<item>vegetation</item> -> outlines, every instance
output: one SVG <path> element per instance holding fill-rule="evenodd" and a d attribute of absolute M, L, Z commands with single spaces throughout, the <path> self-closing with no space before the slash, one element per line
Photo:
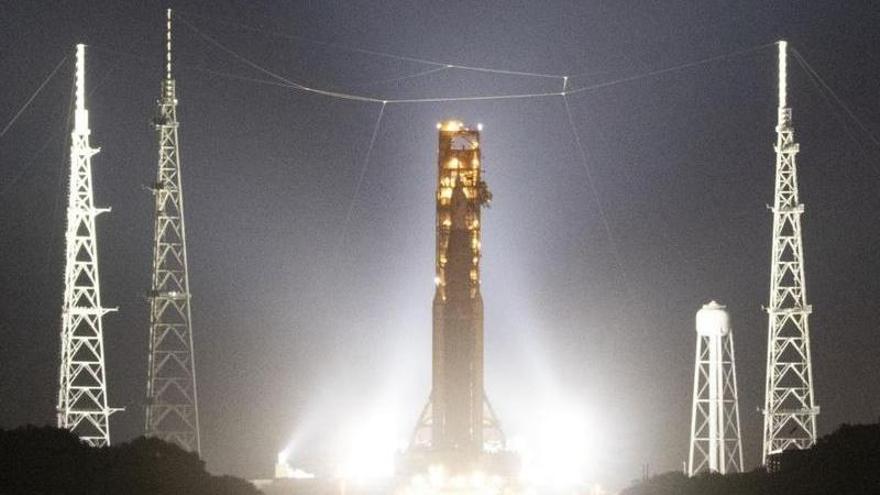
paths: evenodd
<path fill-rule="evenodd" d="M 174 445 L 154 438 L 139 438 L 130 442 L 103 448 L 90 448 L 69 431 L 50 427 L 27 426 L 11 430 L 0 430 L 0 494 L 67 494 L 181 495 L 259 495 L 259 491 L 246 481 L 228 476 L 212 476 L 205 469 L 205 464 L 196 454 L 185 451 Z"/>
<path fill-rule="evenodd" d="M 689 478 L 680 473 L 668 473 L 656 476 L 623 491 L 621 495 L 820 495 L 835 494 L 858 495 L 880 495 L 880 423 L 868 425 L 843 425 L 835 432 L 820 439 L 811 450 L 782 453 L 779 459 L 779 469 L 771 474 L 759 469 L 747 473 L 727 475 L 709 474 Z"/>

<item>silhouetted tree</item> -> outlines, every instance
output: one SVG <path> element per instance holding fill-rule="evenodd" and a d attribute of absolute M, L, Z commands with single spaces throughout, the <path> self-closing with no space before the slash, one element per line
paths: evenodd
<path fill-rule="evenodd" d="M 210 475 L 205 469 L 205 465 L 196 454 L 185 451 L 174 445 L 155 438 L 139 438 L 130 442 L 103 448 L 90 448 L 69 431 L 50 427 L 28 426 L 7 431 L 0 430 L 0 494 L 75 494 L 172 495 L 256 495 L 260 493 L 254 486 L 243 480 L 226 476 L 219 477 Z"/>
<path fill-rule="evenodd" d="M 820 495 L 835 494 L 858 495 L 880 495 L 880 423 L 869 425 L 843 425 L 833 433 L 821 438 L 813 448 L 805 451 L 793 451 L 780 454 L 779 469 L 771 474 L 761 468 L 747 473 L 726 475 L 706 474 L 690 478 L 678 472 L 661 474 L 624 490 L 621 495 Z"/>

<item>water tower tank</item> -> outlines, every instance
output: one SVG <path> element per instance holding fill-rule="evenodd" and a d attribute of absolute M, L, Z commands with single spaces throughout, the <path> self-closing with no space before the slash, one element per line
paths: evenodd
<path fill-rule="evenodd" d="M 721 305 L 714 301 L 712 301 L 703 306 L 696 314 L 696 330 L 699 335 L 704 336 L 724 336 L 728 334 L 730 330 L 730 319 L 725 306 Z"/>

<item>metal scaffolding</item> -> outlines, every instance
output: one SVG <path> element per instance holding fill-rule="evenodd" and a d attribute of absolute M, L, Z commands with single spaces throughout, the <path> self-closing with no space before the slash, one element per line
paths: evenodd
<path fill-rule="evenodd" d="M 767 466 L 772 455 L 791 449 L 807 449 L 816 443 L 816 417 L 820 411 L 814 402 L 808 319 L 811 309 L 807 303 L 804 273 L 801 216 L 805 207 L 799 202 L 796 157 L 799 147 L 794 138 L 791 109 L 787 105 L 787 75 L 786 42 L 781 40 L 778 44 L 779 52 L 779 98 L 776 153 L 775 198 L 773 209 L 773 230 L 770 293 L 769 305 L 766 309 L 769 323 L 764 418 L 762 463 Z"/>
<path fill-rule="evenodd" d="M 57 410 L 57 426 L 72 431 L 90 445 L 98 447 L 110 445 L 110 432 L 109 417 L 114 410 L 108 407 L 103 338 L 103 316 L 114 309 L 105 308 L 101 305 L 95 218 L 99 214 L 110 210 L 95 208 L 92 185 L 91 157 L 100 151 L 90 146 L 89 135 L 88 111 L 85 107 L 85 46 L 78 43 L 76 54 L 76 100 L 74 129 L 71 134 L 71 152 L 66 237 L 65 287 L 62 310 L 62 319 L 59 392 Z"/>
<path fill-rule="evenodd" d="M 198 452 L 200 448 L 196 382 L 191 319 L 191 295 L 189 289 L 183 197 L 178 141 L 177 100 L 171 69 L 171 9 L 167 10 L 166 39 L 166 70 L 155 125 L 158 135 L 159 151 L 157 180 L 152 190 L 155 198 L 152 280 L 150 295 L 151 317 L 147 387 L 146 434 L 175 443 L 188 450 Z"/>

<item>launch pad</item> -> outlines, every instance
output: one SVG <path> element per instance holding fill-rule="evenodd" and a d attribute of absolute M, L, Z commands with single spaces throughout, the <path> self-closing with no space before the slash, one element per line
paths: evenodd
<path fill-rule="evenodd" d="M 438 167 L 436 201 L 436 242 L 432 337 L 432 388 L 429 398 L 420 415 L 407 449 L 396 456 L 393 475 L 362 479 L 342 475 L 316 476 L 291 467 L 285 454 L 280 454 L 275 479 L 254 481 L 267 494 L 326 495 L 340 493 L 412 495 L 433 494 L 501 494 L 520 493 L 521 464 L 519 455 L 507 449 L 506 437 L 485 392 L 484 381 L 484 312 L 480 288 L 481 228 L 481 209 L 490 202 L 492 196 L 482 176 L 480 126 L 473 130 L 457 120 L 438 123 Z"/>

